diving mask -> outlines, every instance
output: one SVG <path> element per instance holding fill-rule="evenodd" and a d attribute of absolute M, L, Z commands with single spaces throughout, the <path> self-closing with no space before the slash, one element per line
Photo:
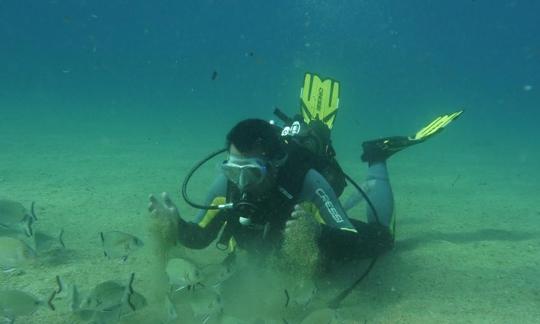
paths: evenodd
<path fill-rule="evenodd" d="M 227 179 L 234 183 L 242 191 L 249 187 L 260 184 L 264 180 L 267 173 L 267 164 L 263 159 L 257 158 L 246 158 L 230 155 L 228 160 L 224 161 L 221 166 L 223 173 Z"/>

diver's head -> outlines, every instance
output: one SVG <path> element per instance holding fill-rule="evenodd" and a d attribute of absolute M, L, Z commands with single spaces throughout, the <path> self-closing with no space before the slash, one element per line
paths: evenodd
<path fill-rule="evenodd" d="M 286 157 L 283 147 L 283 143 L 278 131 L 275 126 L 261 119 L 247 119 L 240 122 L 233 127 L 227 135 L 226 140 L 229 155 L 227 160 L 222 165 L 222 169 L 225 176 L 238 187 L 241 192 L 257 192 L 262 191 L 271 186 L 278 166 L 283 162 Z"/>

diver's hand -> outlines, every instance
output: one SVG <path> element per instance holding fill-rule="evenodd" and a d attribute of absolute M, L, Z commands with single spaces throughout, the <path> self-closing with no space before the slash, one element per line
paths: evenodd
<path fill-rule="evenodd" d="M 178 209 L 169 196 L 166 192 L 163 192 L 161 196 L 163 202 L 160 201 L 152 194 L 149 195 L 149 202 L 148 209 L 150 213 L 152 218 L 156 219 L 165 220 L 170 220 L 179 221 L 181 218 Z"/>
<path fill-rule="evenodd" d="M 149 230 L 152 237 L 152 241 L 157 254 L 165 260 L 168 250 L 176 244 L 178 240 L 179 230 L 179 226 L 183 221 L 180 216 L 178 209 L 165 191 L 161 196 L 161 201 L 153 195 L 149 195 L 149 200 L 148 209 L 150 213 L 151 219 L 149 223 Z"/>
<path fill-rule="evenodd" d="M 319 225 L 316 221 L 313 214 L 307 211 L 301 206 L 297 204 L 294 207 L 294 209 L 291 214 L 291 219 L 286 222 L 285 227 L 285 232 L 286 234 L 294 230 L 303 224 L 310 224 L 315 232 L 319 234 L 321 229 Z"/>

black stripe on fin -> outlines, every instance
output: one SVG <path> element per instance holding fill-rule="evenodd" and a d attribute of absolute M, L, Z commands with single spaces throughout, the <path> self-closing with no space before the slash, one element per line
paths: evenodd
<path fill-rule="evenodd" d="M 58 286 L 58 290 L 57 288 L 56 293 L 58 293 L 62 292 L 63 288 L 63 285 L 61 279 L 59 275 L 56 275 L 55 280 L 56 278 L 56 282 Z"/>
<path fill-rule="evenodd" d="M 104 250 L 103 251 L 105 257 L 108 257 L 107 251 L 105 249 L 105 240 L 103 232 L 100 232 L 100 237 L 102 244 Z"/>
<path fill-rule="evenodd" d="M 31 206 L 31 214 L 34 219 L 35 220 L 37 221 L 38 220 L 36 215 L 35 212 L 35 201 L 32 201 Z"/>
<path fill-rule="evenodd" d="M 61 228 L 58 238 L 59 241 L 63 249 L 64 247 L 65 249 L 65 244 L 63 240 L 63 236 L 64 232 L 63 228 Z"/>
<path fill-rule="evenodd" d="M 53 291 L 47 302 L 47 303 L 49 307 L 52 311 L 56 311 L 54 310 L 56 309 L 53 303 L 54 300 L 56 296 L 57 292 L 56 290 L 54 291 Z"/>
<path fill-rule="evenodd" d="M 135 275 L 134 271 L 133 273 L 131 273 L 127 288 L 128 290 L 127 302 L 132 311 L 136 311 L 136 308 L 134 304 L 132 303 L 131 298 L 134 292 L 132 285 L 134 280 Z"/>

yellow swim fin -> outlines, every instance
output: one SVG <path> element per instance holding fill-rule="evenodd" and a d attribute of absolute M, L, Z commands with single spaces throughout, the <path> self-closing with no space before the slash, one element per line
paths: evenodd
<path fill-rule="evenodd" d="M 424 127 L 415 134 L 414 137 L 411 137 L 411 140 L 423 141 L 441 131 L 449 124 L 454 120 L 460 116 L 465 110 L 461 110 L 450 114 L 443 115 L 438 117 L 426 126 Z"/>
<path fill-rule="evenodd" d="M 310 124 L 312 121 L 319 120 L 321 121 L 331 130 L 333 126 L 337 113 L 339 105 L 339 89 L 340 85 L 338 81 L 329 78 L 322 80 L 318 75 L 311 73 L 306 73 L 304 79 L 304 84 L 300 92 L 301 106 L 301 111 L 303 119 L 306 124 Z"/>
<path fill-rule="evenodd" d="M 439 116 L 427 125 L 421 129 L 413 136 L 399 136 L 387 137 L 364 142 L 362 145 L 363 149 L 362 160 L 368 162 L 384 161 L 385 160 L 395 153 L 400 151 L 405 148 L 422 142 L 433 136 L 441 131 L 449 124 L 464 112 L 464 109 L 456 112 Z"/>

